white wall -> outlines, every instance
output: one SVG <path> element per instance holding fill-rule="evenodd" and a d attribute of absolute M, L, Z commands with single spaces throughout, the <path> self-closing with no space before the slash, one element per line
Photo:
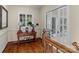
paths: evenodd
<path fill-rule="evenodd" d="M 8 29 L 6 27 L 5 29 L 1 29 L 0 32 L 0 51 L 1 53 L 4 49 L 8 41 Z M 6 8 L 7 10 L 7 6 L 3 6 Z"/>
<path fill-rule="evenodd" d="M 8 37 L 8 41 L 16 41 L 17 39 L 16 33 L 18 30 L 18 15 L 19 13 L 32 14 L 33 16 L 33 20 L 35 23 L 39 23 L 39 28 L 36 29 L 38 29 L 37 36 L 38 37 L 40 37 L 40 24 L 41 26 L 40 21 L 40 20 L 39 16 L 40 18 L 39 14 L 40 12 L 39 11 L 40 9 L 36 7 L 32 6 L 20 6 L 22 5 L 16 6 L 17 5 L 11 6 L 9 4 L 8 8 L 9 12 L 7 13 L 9 13 L 8 17 L 9 21 L 8 19 L 9 25 L 9 30 Z"/>
<path fill-rule="evenodd" d="M 73 4 L 71 7 L 70 5 L 69 17 L 70 23 L 70 27 L 71 37 L 73 41 L 76 41 L 79 45 L 79 5 L 75 5 L 75 7 Z"/>

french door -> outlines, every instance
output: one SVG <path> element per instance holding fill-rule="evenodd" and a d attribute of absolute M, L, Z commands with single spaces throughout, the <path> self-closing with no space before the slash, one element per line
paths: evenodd
<path fill-rule="evenodd" d="M 48 27 L 46 27 L 48 31 L 49 37 L 53 37 L 57 38 L 57 37 L 61 39 L 56 39 L 62 43 L 65 43 L 69 45 L 71 41 L 70 39 L 69 28 L 69 19 L 68 18 L 69 14 L 69 10 L 68 6 L 62 6 L 49 12 L 47 12 L 46 16 L 47 14 L 46 19 L 46 26 Z"/>

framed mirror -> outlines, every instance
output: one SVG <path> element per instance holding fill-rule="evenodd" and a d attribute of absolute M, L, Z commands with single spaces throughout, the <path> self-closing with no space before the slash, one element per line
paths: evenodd
<path fill-rule="evenodd" d="M 1 4 L 0 6 L 0 29 L 7 28 L 8 26 L 8 12 Z"/>

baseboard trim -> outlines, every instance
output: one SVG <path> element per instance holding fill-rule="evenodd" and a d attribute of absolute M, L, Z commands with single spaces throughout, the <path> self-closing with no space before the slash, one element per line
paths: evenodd
<path fill-rule="evenodd" d="M 2 52 L 3 54 L 5 50 L 8 45 L 8 42 Z"/>

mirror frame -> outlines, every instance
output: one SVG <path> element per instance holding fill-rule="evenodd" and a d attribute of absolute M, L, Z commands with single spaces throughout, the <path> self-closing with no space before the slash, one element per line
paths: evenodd
<path fill-rule="evenodd" d="M 6 8 L 3 7 L 5 6 L 0 5 L 0 29 L 3 29 L 8 27 L 8 12 Z M 2 27 L 2 20 L 3 22 L 2 15 L 2 8 L 6 13 L 6 17 L 5 15 L 6 19 L 7 20 L 3 20 L 6 21 L 6 26 Z"/>

